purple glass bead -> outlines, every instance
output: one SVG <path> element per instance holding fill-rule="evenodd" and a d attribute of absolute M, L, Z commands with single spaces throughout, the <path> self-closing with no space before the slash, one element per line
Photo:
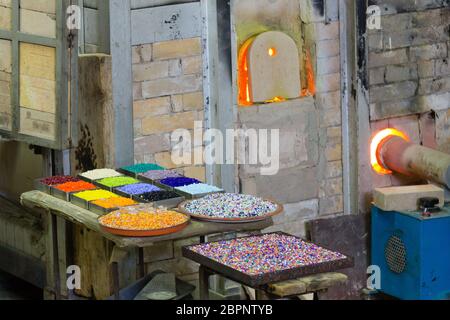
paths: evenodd
<path fill-rule="evenodd" d="M 161 189 L 153 185 L 144 183 L 137 183 L 139 184 L 134 184 L 121 187 L 117 189 L 118 191 L 131 195 L 139 195 L 152 192 L 161 191 Z"/>

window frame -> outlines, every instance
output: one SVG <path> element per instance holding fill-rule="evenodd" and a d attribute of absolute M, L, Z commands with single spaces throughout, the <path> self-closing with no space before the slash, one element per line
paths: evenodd
<path fill-rule="evenodd" d="M 56 38 L 50 38 L 42 36 L 25 33 L 20 31 L 20 0 L 11 0 L 11 23 L 10 30 L 0 29 L 0 39 L 11 41 L 11 58 L 12 62 L 11 85 L 11 100 L 12 126 L 11 131 L 4 129 L 0 129 L 0 136 L 7 139 L 25 142 L 30 144 L 48 148 L 61 150 L 70 148 L 73 142 L 72 136 L 73 124 L 73 112 L 69 111 L 70 106 L 76 106 L 72 97 L 69 97 L 69 84 L 71 93 L 76 93 L 75 81 L 69 82 L 70 78 L 74 78 L 76 74 L 76 53 L 77 45 L 76 34 L 67 29 L 65 15 L 66 17 L 66 9 L 71 3 L 77 1 L 69 0 L 56 0 Z M 20 133 L 20 43 L 27 43 L 55 48 L 56 52 L 55 70 L 56 70 L 55 102 L 56 106 L 55 115 L 55 136 L 53 140 L 28 135 Z M 75 49 L 76 50 L 69 50 L 69 46 Z M 70 33 L 72 40 L 68 41 Z"/>

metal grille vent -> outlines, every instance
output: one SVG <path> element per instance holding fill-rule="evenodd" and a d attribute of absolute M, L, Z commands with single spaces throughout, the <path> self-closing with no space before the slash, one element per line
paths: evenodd
<path fill-rule="evenodd" d="M 405 271 L 406 265 L 406 248 L 403 241 L 397 236 L 392 236 L 388 241 L 385 250 L 385 256 L 389 269 L 394 272 L 399 274 Z"/>

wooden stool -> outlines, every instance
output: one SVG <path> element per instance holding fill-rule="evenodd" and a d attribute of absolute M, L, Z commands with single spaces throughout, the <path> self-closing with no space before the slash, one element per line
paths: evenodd
<path fill-rule="evenodd" d="M 349 278 L 345 274 L 333 272 L 307 276 L 296 279 L 266 285 L 261 287 L 256 288 L 256 300 L 271 300 L 296 297 L 307 294 L 314 294 L 314 299 L 318 301 L 318 293 L 325 291 L 335 286 L 345 284 Z M 215 274 L 223 275 L 208 268 L 202 265 L 199 267 L 199 274 L 200 286 L 199 288 L 201 300 L 209 300 L 209 277 Z M 238 282 L 235 278 L 233 281 Z"/>

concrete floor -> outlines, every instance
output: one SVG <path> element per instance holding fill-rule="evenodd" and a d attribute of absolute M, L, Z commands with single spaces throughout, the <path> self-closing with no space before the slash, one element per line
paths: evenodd
<path fill-rule="evenodd" d="M 31 285 L 8 274 L 4 273 L 0 271 L 0 300 L 42 300 L 42 290 Z"/>

